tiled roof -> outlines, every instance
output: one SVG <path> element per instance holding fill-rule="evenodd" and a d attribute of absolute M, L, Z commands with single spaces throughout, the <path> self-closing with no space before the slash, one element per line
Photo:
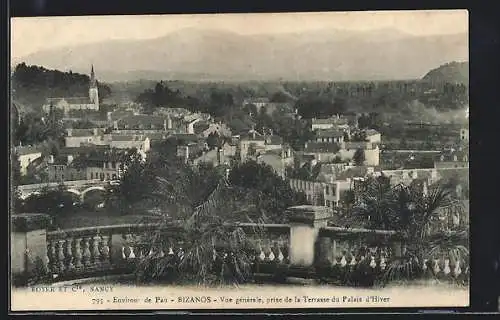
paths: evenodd
<path fill-rule="evenodd" d="M 379 132 L 373 129 L 368 129 L 366 130 L 365 131 L 367 136 L 369 136 L 379 134 Z"/>
<path fill-rule="evenodd" d="M 34 146 L 21 146 L 15 148 L 16 153 L 20 156 L 32 154 L 39 153 L 41 153 L 41 151 L 38 147 Z"/>
<path fill-rule="evenodd" d="M 111 135 L 110 137 L 112 141 L 144 141 L 145 139 L 145 137 L 138 135 Z"/>
<path fill-rule="evenodd" d="M 344 118 L 339 118 L 334 117 L 330 118 L 326 118 L 312 119 L 312 124 L 327 124 L 344 125 L 348 123 L 348 120 Z"/>
<path fill-rule="evenodd" d="M 336 130 L 319 130 L 318 132 L 317 130 L 316 136 L 320 138 L 338 137 L 343 137 L 344 133 L 340 131 Z"/>
<path fill-rule="evenodd" d="M 269 98 L 261 97 L 263 98 L 250 98 L 244 99 L 244 104 L 261 103 L 269 103 Z"/>
<path fill-rule="evenodd" d="M 133 111 L 123 110 L 119 110 L 111 112 L 110 117 L 112 121 L 117 120 L 118 120 L 125 117 L 134 116 L 134 112 Z"/>
<path fill-rule="evenodd" d="M 369 172 L 368 171 L 367 167 L 361 166 L 359 167 L 354 167 L 350 168 L 345 171 L 338 174 L 336 178 L 338 180 L 346 180 L 347 178 L 362 177 L 367 176 L 365 175 Z"/>
<path fill-rule="evenodd" d="M 68 130 L 68 135 L 69 137 L 69 133 L 71 131 L 71 137 L 78 137 L 93 136 L 94 134 L 94 129 L 72 129 L 69 131 Z M 96 128 L 97 130 L 97 134 L 99 135 L 103 134 L 104 130 L 100 128 Z"/>
<path fill-rule="evenodd" d="M 267 137 L 268 141 L 267 140 L 268 144 L 276 145 L 280 145 L 283 143 L 283 139 L 280 136 L 274 135 Z"/>
<path fill-rule="evenodd" d="M 137 126 L 141 125 L 145 127 L 152 126 L 150 125 L 161 126 L 161 127 L 164 125 L 165 121 L 168 121 L 168 116 L 164 116 L 144 115 L 130 115 L 132 116 L 127 116 L 120 119 L 119 122 L 133 127 L 133 126 Z"/>
<path fill-rule="evenodd" d="M 311 153 L 335 153 L 339 151 L 339 147 L 338 145 L 333 143 L 319 142 L 309 142 L 304 150 L 304 152 Z"/>
<path fill-rule="evenodd" d="M 109 150 L 111 149 L 109 145 L 92 145 L 94 146 L 89 146 L 71 147 L 67 147 L 61 148 L 59 152 L 60 154 L 69 155 L 74 155 L 92 152 L 95 151 L 102 151 Z"/>
<path fill-rule="evenodd" d="M 56 104 L 64 100 L 69 104 L 92 104 L 92 103 L 89 98 L 90 97 L 65 97 L 61 98 L 47 98 L 47 104 Z"/>

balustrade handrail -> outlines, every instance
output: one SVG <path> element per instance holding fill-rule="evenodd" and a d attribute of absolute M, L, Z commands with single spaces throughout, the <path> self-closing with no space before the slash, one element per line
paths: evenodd
<path fill-rule="evenodd" d="M 393 236 L 398 235 L 398 232 L 393 230 L 379 230 L 375 229 L 355 228 L 350 228 L 338 227 L 328 226 L 326 227 L 321 228 L 321 233 L 326 234 L 324 233 L 328 234 L 349 233 L 358 233 L 382 235 L 386 235 Z"/>
<path fill-rule="evenodd" d="M 86 227 L 66 229 L 47 232 L 47 238 L 55 238 L 78 234 L 88 234 L 111 233 L 115 232 L 118 233 L 124 231 L 133 231 L 131 230 L 141 231 L 146 230 L 150 228 L 159 226 L 159 223 L 151 223 L 147 224 L 130 224 L 110 225 L 102 226 Z"/>
<path fill-rule="evenodd" d="M 75 228 L 51 231 L 47 232 L 47 238 L 53 239 L 68 236 L 89 234 L 112 233 L 116 233 L 136 231 L 136 232 L 145 231 L 151 228 L 160 227 L 161 223 L 143 223 L 139 224 L 129 224 L 111 225 Z M 285 233 L 289 231 L 290 226 L 286 224 L 270 224 L 248 223 L 227 223 L 226 226 L 241 227 L 245 229 L 254 227 L 268 230 L 272 230 L 277 233 Z M 174 224 L 168 224 L 163 227 L 166 229 L 177 230 L 179 227 Z"/>

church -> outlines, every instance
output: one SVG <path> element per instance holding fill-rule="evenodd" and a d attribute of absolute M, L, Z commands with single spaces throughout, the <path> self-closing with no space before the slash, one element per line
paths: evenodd
<path fill-rule="evenodd" d="M 72 110 L 90 110 L 99 111 L 99 104 L 98 87 L 97 82 L 95 77 L 93 65 L 92 64 L 91 70 L 89 92 L 89 97 L 74 97 L 52 98 L 48 98 L 46 104 L 43 105 L 43 111 L 48 113 L 52 108 L 63 110 L 65 114 Z"/>

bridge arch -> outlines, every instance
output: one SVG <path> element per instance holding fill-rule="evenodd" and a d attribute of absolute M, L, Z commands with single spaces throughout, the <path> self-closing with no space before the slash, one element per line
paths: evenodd
<path fill-rule="evenodd" d="M 71 188 L 64 191 L 71 193 L 72 193 L 78 196 L 79 197 L 81 197 L 81 192 L 77 191 L 79 190 L 71 189 Z"/>
<path fill-rule="evenodd" d="M 81 192 L 81 200 L 83 203 L 86 194 L 90 191 L 95 190 L 99 190 L 103 192 L 106 192 L 106 189 L 102 186 L 91 186 L 93 187 L 89 187 Z"/>

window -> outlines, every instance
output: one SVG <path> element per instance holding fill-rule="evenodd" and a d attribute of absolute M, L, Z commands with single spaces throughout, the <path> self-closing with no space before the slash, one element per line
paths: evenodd
<path fill-rule="evenodd" d="M 326 187 L 326 194 L 330 194 L 330 190 L 328 189 L 330 189 L 328 185 Z"/>
<path fill-rule="evenodd" d="M 326 206 L 329 207 L 331 206 L 331 202 L 328 200 L 326 200 Z"/>
<path fill-rule="evenodd" d="M 113 180 L 116 180 L 117 179 L 117 175 L 115 174 L 113 174 L 112 177 Z"/>
<path fill-rule="evenodd" d="M 110 174 L 108 172 L 107 176 L 107 180 L 110 180 Z"/>
<path fill-rule="evenodd" d="M 93 172 L 90 172 L 90 178 L 92 181 L 93 177 Z"/>

